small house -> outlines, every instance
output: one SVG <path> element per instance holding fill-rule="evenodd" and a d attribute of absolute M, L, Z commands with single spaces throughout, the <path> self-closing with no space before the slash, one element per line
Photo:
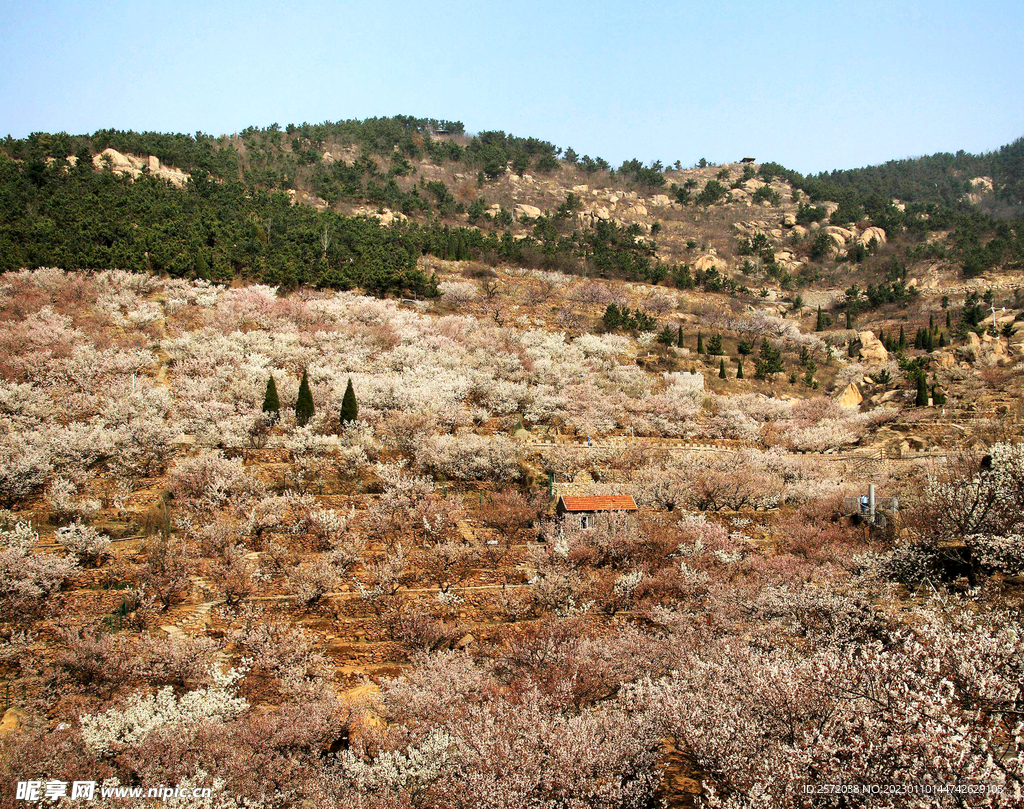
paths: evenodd
<path fill-rule="evenodd" d="M 638 508 L 631 495 L 613 495 L 575 496 L 567 495 L 559 497 L 556 507 L 556 513 L 559 519 L 566 519 L 578 521 L 582 528 L 590 528 L 594 526 L 598 514 L 602 514 L 618 512 L 637 512 Z"/>

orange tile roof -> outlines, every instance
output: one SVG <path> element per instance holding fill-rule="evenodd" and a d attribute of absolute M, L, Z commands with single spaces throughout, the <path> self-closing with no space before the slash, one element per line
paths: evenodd
<path fill-rule="evenodd" d="M 634 511 L 638 510 L 633 497 L 629 495 L 602 495 L 598 496 L 562 496 L 560 499 L 565 510 L 570 512 L 589 511 Z"/>

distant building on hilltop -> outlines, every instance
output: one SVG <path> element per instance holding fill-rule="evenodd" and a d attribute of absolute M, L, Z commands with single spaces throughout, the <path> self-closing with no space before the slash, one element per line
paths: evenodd
<path fill-rule="evenodd" d="M 575 496 L 568 495 L 559 497 L 556 507 L 556 514 L 561 519 L 567 519 L 578 520 L 581 527 L 586 528 L 594 527 L 597 514 L 620 512 L 635 512 L 639 510 L 631 495 L 615 495 Z"/>
<path fill-rule="evenodd" d="M 744 157 L 740 162 L 743 164 L 751 164 L 755 163 L 755 158 L 753 157 Z"/>

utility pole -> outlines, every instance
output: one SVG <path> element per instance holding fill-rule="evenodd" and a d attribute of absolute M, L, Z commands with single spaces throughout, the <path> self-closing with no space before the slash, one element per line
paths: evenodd
<path fill-rule="evenodd" d="M 994 330 L 997 328 L 996 319 L 996 312 L 997 310 L 993 303 L 991 306 L 992 316 L 993 321 L 992 326 Z M 1007 308 L 1003 307 L 999 311 L 1005 312 Z"/>

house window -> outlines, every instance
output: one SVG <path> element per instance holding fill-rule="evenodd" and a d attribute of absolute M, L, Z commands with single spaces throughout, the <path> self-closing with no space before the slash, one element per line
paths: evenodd
<path fill-rule="evenodd" d="M 584 514 L 580 516 L 581 523 L 581 527 L 585 529 L 592 528 L 595 523 L 595 518 L 593 514 Z"/>

